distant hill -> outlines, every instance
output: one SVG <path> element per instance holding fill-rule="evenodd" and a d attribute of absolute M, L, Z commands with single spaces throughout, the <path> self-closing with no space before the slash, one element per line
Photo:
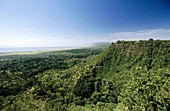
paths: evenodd
<path fill-rule="evenodd" d="M 95 43 L 91 46 L 95 47 L 102 46 L 107 46 L 111 44 L 111 42 L 98 42 L 96 43 Z"/>

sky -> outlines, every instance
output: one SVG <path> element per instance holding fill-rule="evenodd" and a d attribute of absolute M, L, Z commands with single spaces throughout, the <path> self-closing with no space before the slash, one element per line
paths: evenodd
<path fill-rule="evenodd" d="M 146 40 L 150 38 L 164 40 L 170 40 L 170 0 L 0 0 L 0 47 L 72 47 L 87 46 L 92 44 L 96 42 L 114 42 L 118 40 Z"/>

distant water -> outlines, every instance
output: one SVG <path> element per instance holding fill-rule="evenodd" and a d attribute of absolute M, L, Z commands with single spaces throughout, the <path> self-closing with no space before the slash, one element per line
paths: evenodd
<path fill-rule="evenodd" d="M 63 49 L 67 49 L 72 47 L 15 47 L 13 48 L 0 48 L 0 53 L 7 52 L 13 52 L 26 51 L 39 51 L 50 50 Z"/>

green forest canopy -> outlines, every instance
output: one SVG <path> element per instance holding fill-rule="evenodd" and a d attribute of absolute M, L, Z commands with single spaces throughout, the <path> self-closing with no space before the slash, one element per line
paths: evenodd
<path fill-rule="evenodd" d="M 147 41 L 142 40 L 138 41 L 118 41 L 109 46 L 105 46 L 77 49 L 58 51 L 45 52 L 32 55 L 18 55 L 0 56 L 0 110 L 29 110 L 27 111 L 36 110 L 60 110 L 81 111 L 90 110 L 88 111 L 102 110 L 110 111 L 117 110 L 152 110 L 156 111 L 161 110 L 170 110 L 169 79 L 170 71 L 170 40 L 155 40 L 151 39 Z"/>

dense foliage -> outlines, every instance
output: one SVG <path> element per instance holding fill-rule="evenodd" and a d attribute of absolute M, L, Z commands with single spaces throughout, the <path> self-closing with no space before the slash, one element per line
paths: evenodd
<path fill-rule="evenodd" d="M 119 110 L 135 110 L 139 111 L 146 110 L 152 110 L 156 111 L 161 110 L 170 110 L 169 80 L 170 70 L 170 40 L 155 40 L 151 39 L 148 41 L 117 41 L 116 43 L 112 43 L 106 50 L 105 46 L 90 48 L 76 49 L 48 52 L 32 55 L 20 55 L 0 56 L 0 110 L 29 110 L 27 111 L 36 110 L 56 110 L 83 111 L 104 110 L 108 111 Z"/>

